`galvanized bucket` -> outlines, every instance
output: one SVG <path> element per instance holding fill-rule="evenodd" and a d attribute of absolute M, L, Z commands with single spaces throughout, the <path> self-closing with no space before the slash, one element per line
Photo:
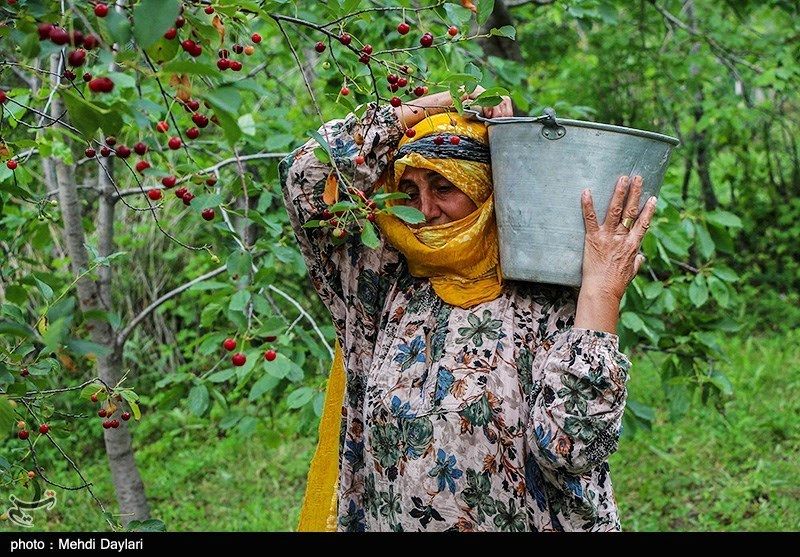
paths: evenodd
<path fill-rule="evenodd" d="M 580 200 L 582 189 L 589 187 L 600 223 L 604 218 L 617 180 L 620 175 L 642 175 L 644 187 L 639 210 L 651 195 L 658 195 L 672 149 L 680 143 L 678 139 L 657 133 L 599 123 L 556 118 L 553 109 L 546 109 L 542 116 L 485 119 L 472 109 L 467 112 L 487 125 L 488 129 L 495 196 L 495 206 L 499 235 L 501 271 L 505 279 L 575 286 L 580 286 L 585 232 Z"/>

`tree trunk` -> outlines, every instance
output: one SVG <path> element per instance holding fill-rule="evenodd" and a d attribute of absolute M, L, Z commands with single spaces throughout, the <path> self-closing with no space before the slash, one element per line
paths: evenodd
<path fill-rule="evenodd" d="M 515 41 L 504 37 L 494 36 L 479 40 L 487 59 L 489 55 L 519 62 L 524 62 L 519 44 Z M 487 33 L 493 28 L 500 28 L 506 25 L 514 25 L 514 22 L 503 0 L 496 0 L 493 11 L 481 29 L 481 33 Z"/>
<path fill-rule="evenodd" d="M 127 422 L 122 421 L 119 428 L 104 430 L 105 445 L 122 518 L 122 523 L 149 518 L 149 509 L 140 475 L 135 463 L 130 432 L 127 427 Z M 89 264 L 82 221 L 82 211 L 72 169 L 54 156 L 44 162 L 45 175 L 50 187 L 57 186 L 64 229 L 64 237 L 72 272 L 77 275 L 87 268 Z M 109 385 L 115 385 L 120 378 L 121 360 L 121 349 L 116 346 L 114 332 L 106 319 L 92 319 L 89 323 L 92 341 L 110 349 L 110 355 L 97 357 L 98 375 Z M 82 312 L 111 309 L 110 290 L 111 268 L 100 268 L 100 281 L 95 282 L 88 275 L 77 282 L 79 306 Z M 108 195 L 109 183 L 100 199 L 100 208 L 98 216 L 99 240 L 99 252 L 101 256 L 109 255 L 113 246 L 113 203 Z M 63 104 L 56 95 L 51 105 L 51 116 L 55 118 L 61 115 Z M 51 57 L 51 71 L 53 76 L 59 76 L 59 55 Z M 101 174 L 101 183 L 109 179 Z M 103 164 L 109 164 L 108 158 Z"/>

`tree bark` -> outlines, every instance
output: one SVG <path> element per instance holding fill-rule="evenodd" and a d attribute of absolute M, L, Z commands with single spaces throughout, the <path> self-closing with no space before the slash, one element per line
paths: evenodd
<path fill-rule="evenodd" d="M 518 62 L 524 62 L 519 44 L 515 41 L 504 37 L 494 36 L 479 40 L 486 56 L 494 56 Z M 481 33 L 487 33 L 493 28 L 499 28 L 506 25 L 514 25 L 514 21 L 503 0 L 496 0 L 493 11 L 491 15 L 484 24 L 481 29 Z"/>
<path fill-rule="evenodd" d="M 127 525 L 132 520 L 143 520 L 149 518 L 149 508 L 145 495 L 143 483 L 135 462 L 130 431 L 123 420 L 119 428 L 104 430 L 105 446 L 123 524 Z M 44 171 L 50 187 L 57 187 L 64 229 L 64 236 L 72 272 L 77 275 L 87 268 L 89 264 L 82 221 L 82 212 L 73 170 L 58 158 L 52 157 L 44 162 Z M 92 341 L 110 349 L 110 354 L 97 357 L 98 373 L 101 379 L 109 385 L 115 385 L 120 378 L 121 360 L 121 347 L 116 347 L 114 331 L 106 319 L 91 319 L 89 323 Z M 76 285 L 80 309 L 83 313 L 93 310 L 111 310 L 110 284 L 111 268 L 101 268 L 98 282 L 85 275 Z M 105 185 L 104 195 L 100 196 L 100 206 L 98 216 L 99 241 L 98 250 L 101 256 L 109 255 L 113 248 L 113 189 L 105 176 L 101 174 L 100 182 Z M 63 111 L 63 104 L 56 94 L 51 105 L 51 117 L 56 118 Z M 59 55 L 51 57 L 51 71 L 56 81 L 59 74 Z M 104 164 L 110 164 L 108 158 Z"/>

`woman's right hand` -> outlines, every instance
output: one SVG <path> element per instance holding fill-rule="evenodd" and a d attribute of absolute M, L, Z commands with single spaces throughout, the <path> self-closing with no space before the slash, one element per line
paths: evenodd
<path fill-rule="evenodd" d="M 507 96 L 501 96 L 502 100 L 500 104 L 489 107 L 479 107 L 480 111 L 485 118 L 513 117 L 513 108 L 511 98 Z M 479 84 L 473 92 L 462 97 L 462 101 L 469 99 L 475 99 L 486 90 L 481 86 Z"/>

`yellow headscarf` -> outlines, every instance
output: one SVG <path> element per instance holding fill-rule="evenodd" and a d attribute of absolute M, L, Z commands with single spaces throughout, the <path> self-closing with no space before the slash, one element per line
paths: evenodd
<path fill-rule="evenodd" d="M 488 160 L 488 135 L 484 125 L 450 113 L 442 113 L 425 119 L 413 128 L 416 132 L 413 138 L 403 137 L 398 146 L 397 157 L 381 181 L 387 192 L 393 192 L 406 167 L 425 168 L 439 173 L 470 197 L 478 209 L 463 219 L 442 225 L 413 229 L 395 216 L 378 214 L 377 222 L 386 239 L 406 257 L 411 275 L 419 277 L 428 277 L 437 295 L 450 304 L 466 308 L 497 298 L 502 291 L 496 223 L 494 214 L 491 169 Z M 337 486 L 339 470 L 339 439 L 346 378 L 341 348 L 337 342 L 326 394 L 324 409 L 318 430 L 319 439 L 307 478 L 307 485 L 298 527 L 298 531 L 334 531 L 337 526 Z M 460 137 L 457 146 L 449 141 L 452 136 Z"/>

